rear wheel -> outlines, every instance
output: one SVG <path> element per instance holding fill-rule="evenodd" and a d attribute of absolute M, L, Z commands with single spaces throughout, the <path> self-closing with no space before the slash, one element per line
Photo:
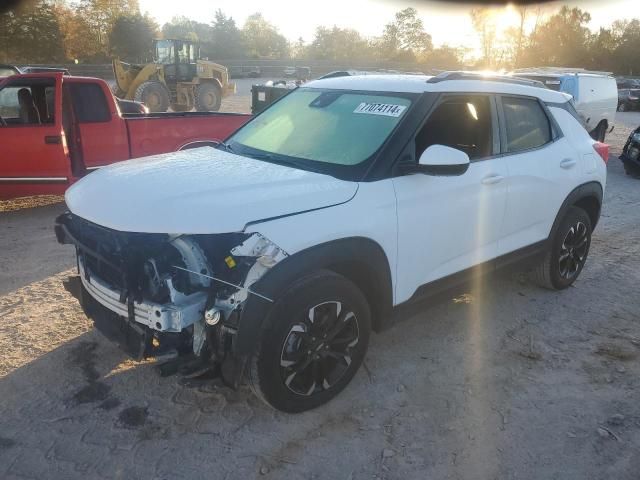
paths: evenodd
<path fill-rule="evenodd" d="M 340 392 L 352 379 L 363 360 L 367 349 L 370 332 L 370 313 L 368 304 L 362 292 L 348 279 L 329 271 L 321 271 L 297 281 L 275 304 L 267 318 L 268 326 L 263 333 L 259 352 L 252 361 L 249 371 L 249 381 L 255 393 L 268 404 L 279 410 L 292 413 L 305 411 L 326 403 Z"/>
<path fill-rule="evenodd" d="M 203 83 L 197 87 L 195 95 L 195 105 L 197 111 L 218 111 L 221 104 L 221 92 L 219 87 L 211 83 Z"/>
<path fill-rule="evenodd" d="M 151 112 L 166 112 L 169 106 L 170 100 L 170 96 L 166 87 L 160 82 L 149 81 L 141 84 L 136 90 L 134 97 L 136 101 L 144 103 L 148 107 Z"/>
<path fill-rule="evenodd" d="M 534 277 L 537 283 L 546 288 L 559 290 L 567 288 L 575 282 L 585 265 L 590 246 L 592 229 L 590 218 L 585 211 L 577 207 L 571 207 L 560 224 L 552 240 L 551 246 L 547 252 L 543 261 L 539 264 L 534 272 Z"/>
<path fill-rule="evenodd" d="M 596 128 L 593 132 L 593 138 L 598 141 L 600 142 L 604 142 L 606 134 L 607 126 L 604 122 L 601 122 Z"/>

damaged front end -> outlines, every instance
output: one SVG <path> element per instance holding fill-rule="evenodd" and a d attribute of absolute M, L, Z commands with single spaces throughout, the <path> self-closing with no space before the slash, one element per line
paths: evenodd
<path fill-rule="evenodd" d="M 202 372 L 221 371 L 224 381 L 235 387 L 239 383 L 244 365 L 234 355 L 240 315 L 249 296 L 254 296 L 262 302 L 271 303 L 272 299 L 252 289 L 252 285 L 275 265 L 286 257 L 287 253 L 258 233 L 236 233 L 201 235 L 173 235 L 120 232 L 94 224 L 70 213 L 57 217 L 55 229 L 58 242 L 76 246 L 79 287 L 78 296 L 83 309 L 102 333 L 119 344 L 128 354 L 137 359 L 148 357 L 169 358 L 163 373 L 172 373 L 180 368 L 192 375 Z"/>

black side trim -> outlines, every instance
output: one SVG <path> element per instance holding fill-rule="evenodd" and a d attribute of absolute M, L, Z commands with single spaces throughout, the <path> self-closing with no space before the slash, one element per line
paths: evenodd
<path fill-rule="evenodd" d="M 395 307 L 394 311 L 401 309 L 408 305 L 419 302 L 444 292 L 457 286 L 467 283 L 498 270 L 517 263 L 521 263 L 527 261 L 532 261 L 540 256 L 544 253 L 546 246 L 546 240 L 534 244 L 509 253 L 494 259 L 423 285 L 419 287 L 409 300 L 400 304 Z"/>
<path fill-rule="evenodd" d="M 254 290 L 270 298 L 276 299 L 294 282 L 310 272 L 322 269 L 332 270 L 349 278 L 355 279 L 370 303 L 374 328 L 379 331 L 383 320 L 388 320 L 392 305 L 392 290 L 391 273 L 388 260 L 382 248 L 372 240 L 360 236 L 325 243 L 297 253 L 285 259 L 274 267 L 252 286 Z M 252 295 L 247 300 L 241 315 L 234 353 L 238 356 L 248 355 L 255 351 L 262 335 L 263 323 L 272 304 Z"/>

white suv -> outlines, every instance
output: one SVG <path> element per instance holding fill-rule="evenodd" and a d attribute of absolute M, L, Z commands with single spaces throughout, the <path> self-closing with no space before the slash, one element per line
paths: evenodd
<path fill-rule="evenodd" d="M 568 95 L 535 86 L 534 82 L 501 77 L 483 78 L 458 72 L 435 77 L 374 75 L 341 77 L 311 82 L 282 98 L 219 145 L 119 163 L 90 174 L 67 191 L 68 212 L 57 219 L 56 231 L 60 242 L 76 244 L 82 305 L 98 327 L 136 357 L 179 354 L 160 368 L 194 374 L 215 370 L 232 387 L 247 379 L 264 401 L 287 413 L 307 410 L 328 401 L 347 385 L 364 359 L 371 329 L 380 330 L 396 307 L 463 280 L 480 269 L 485 271 L 525 258 L 537 260 L 536 276 L 544 286 L 560 290 L 574 283 L 586 262 L 592 231 L 599 218 L 605 184 L 608 147 L 593 141 L 577 119 Z"/>

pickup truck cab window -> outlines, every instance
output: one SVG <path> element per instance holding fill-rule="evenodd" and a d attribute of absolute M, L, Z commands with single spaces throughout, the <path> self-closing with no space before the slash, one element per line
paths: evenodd
<path fill-rule="evenodd" d="M 237 132 L 228 142 L 235 151 L 244 155 L 275 162 L 281 161 L 287 163 L 296 160 L 303 169 L 306 164 L 309 168 L 324 169 L 333 166 L 351 167 L 364 163 L 376 153 L 402 120 L 412 103 L 410 98 L 389 93 L 355 92 L 300 88 L 283 98 Z"/>
<path fill-rule="evenodd" d="M 53 81 L 29 80 L 20 82 L 12 82 L 0 90 L 0 127 L 5 126 L 35 125 L 50 124 L 54 123 L 54 113 L 53 109 L 55 92 Z"/>
<path fill-rule="evenodd" d="M 69 83 L 68 90 L 72 101 L 74 113 L 77 121 L 81 123 L 102 122 L 108 122 L 111 118 L 105 95 L 100 85 L 93 83 L 86 83 Z"/>

